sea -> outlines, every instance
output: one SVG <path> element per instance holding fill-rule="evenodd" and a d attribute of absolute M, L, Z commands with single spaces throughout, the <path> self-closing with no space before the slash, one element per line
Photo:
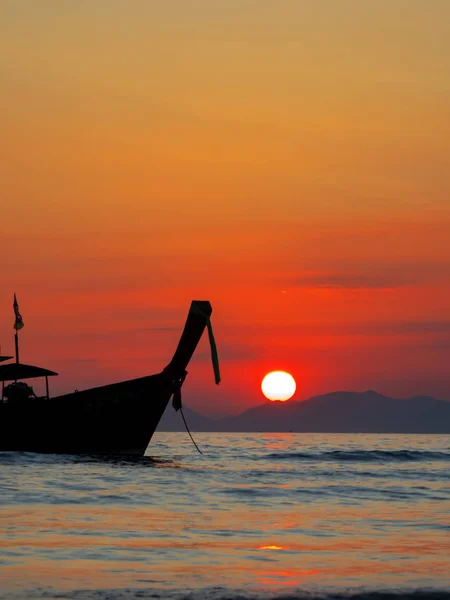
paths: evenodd
<path fill-rule="evenodd" d="M 267 433 L 198 433 L 193 435 L 203 454 L 198 453 L 186 433 L 156 433 L 144 458 L 132 459 L 0 452 L 0 598 L 15 599 L 130 600 L 148 598 L 223 600 L 290 599 L 450 599 L 450 435 L 398 435 Z"/>

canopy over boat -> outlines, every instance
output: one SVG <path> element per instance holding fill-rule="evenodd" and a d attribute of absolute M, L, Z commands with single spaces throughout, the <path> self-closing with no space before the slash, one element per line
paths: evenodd
<path fill-rule="evenodd" d="M 20 363 L 11 363 L 0 366 L 0 382 L 21 380 L 26 379 L 41 377 L 56 376 L 58 373 L 39 367 Z"/>
<path fill-rule="evenodd" d="M 11 356 L 0 356 L 0 362 L 6 361 L 12 359 L 10 358 L 14 358 Z"/>

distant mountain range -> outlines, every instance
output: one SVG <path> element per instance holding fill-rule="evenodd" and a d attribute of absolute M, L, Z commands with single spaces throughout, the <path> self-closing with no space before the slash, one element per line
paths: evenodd
<path fill-rule="evenodd" d="M 245 411 L 237 416 L 214 420 L 203 416 L 187 407 L 183 409 L 190 431 L 227 432 L 302 432 L 345 433 L 450 433 L 450 402 L 440 400 L 426 396 L 418 396 L 406 399 L 397 399 L 384 396 L 374 391 L 359 392 L 337 392 L 316 396 L 304 401 L 268 402 Z M 184 425 L 180 415 L 169 406 L 158 427 L 158 431 L 184 431 Z"/>

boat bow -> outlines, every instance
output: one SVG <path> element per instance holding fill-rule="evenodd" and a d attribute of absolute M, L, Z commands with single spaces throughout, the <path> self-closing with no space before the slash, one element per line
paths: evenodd
<path fill-rule="evenodd" d="M 220 374 L 217 350 L 212 329 L 211 320 L 212 308 L 209 301 L 205 301 L 193 300 L 191 305 L 185 325 L 184 329 L 173 357 L 170 363 L 164 368 L 163 373 L 170 381 L 172 386 L 173 400 L 173 405 L 176 411 L 181 408 L 181 389 L 187 374 L 186 368 L 196 348 L 205 329 L 207 328 L 210 342 L 212 359 L 216 384 L 220 384 Z"/>

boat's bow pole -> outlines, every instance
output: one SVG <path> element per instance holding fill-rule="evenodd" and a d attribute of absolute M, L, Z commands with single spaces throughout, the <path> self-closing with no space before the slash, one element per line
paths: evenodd
<path fill-rule="evenodd" d="M 181 389 L 187 374 L 186 368 L 196 348 L 206 326 L 207 327 L 211 350 L 211 354 L 216 385 L 220 383 L 220 375 L 218 355 L 210 318 L 212 311 L 211 304 L 207 301 L 192 301 L 190 309 L 184 329 L 177 348 L 171 362 L 162 372 L 171 379 L 173 397 L 172 404 L 176 411 L 180 411 L 184 423 L 187 431 L 194 445 L 200 454 L 202 453 L 192 436 L 186 421 L 182 408 Z"/>
<path fill-rule="evenodd" d="M 199 342 L 205 328 L 207 328 L 211 349 L 211 354 L 216 385 L 220 383 L 220 376 L 219 363 L 217 349 L 213 333 L 211 322 L 212 307 L 209 301 L 202 301 L 194 300 L 191 304 L 185 326 L 176 350 L 172 359 L 168 366 L 163 371 L 170 379 L 173 385 L 173 405 L 176 411 L 181 408 L 181 388 L 187 373 L 186 368 Z"/>

